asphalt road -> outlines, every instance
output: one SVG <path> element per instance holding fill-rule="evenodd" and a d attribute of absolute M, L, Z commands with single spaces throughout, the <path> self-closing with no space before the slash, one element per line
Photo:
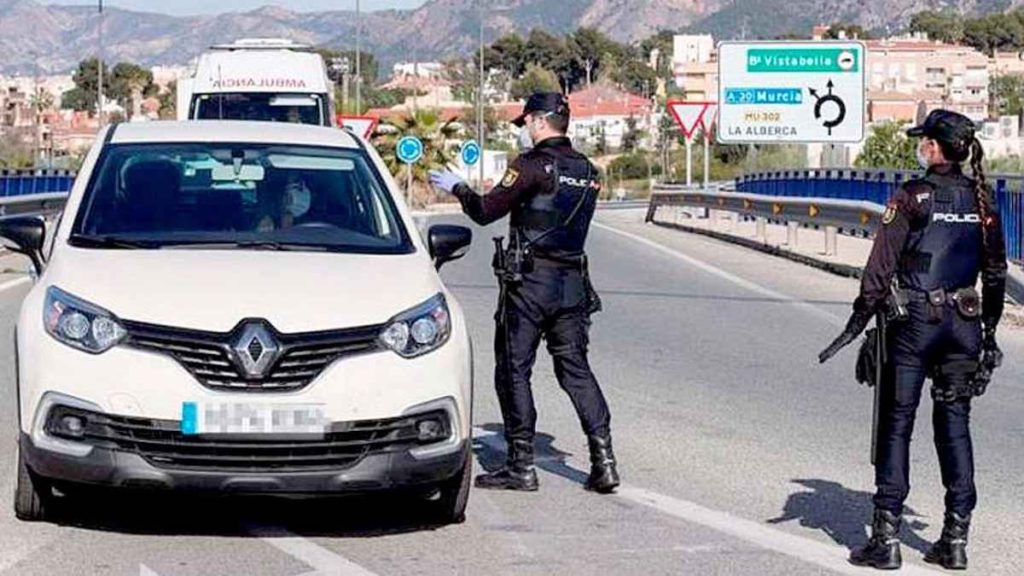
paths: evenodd
<path fill-rule="evenodd" d="M 594 279 L 606 305 L 592 331 L 592 362 L 612 407 L 614 437 L 626 486 L 616 496 L 598 496 L 583 491 L 586 445 L 568 400 L 556 385 L 547 355 L 541 354 L 534 382 L 540 416 L 541 492 L 529 495 L 473 491 L 466 524 L 450 527 L 429 526 L 415 502 L 389 498 L 315 502 L 244 498 L 127 498 L 121 495 L 90 498 L 59 524 L 22 524 L 11 513 L 14 402 L 10 337 L 0 339 L 0 462 L 0 575 L 171 575 L 454 574 L 721 574 L 784 575 L 869 573 L 846 565 L 847 548 L 865 541 L 873 477 L 868 462 L 871 393 L 852 382 L 852 349 L 825 366 L 816 365 L 816 353 L 841 329 L 857 283 L 708 239 L 642 225 L 640 211 L 603 212 L 590 240 Z M 972 536 L 972 574 L 1024 574 L 1024 499 L 1022 333 L 1004 329 L 1001 341 L 1008 360 L 987 396 L 977 403 L 974 421 L 980 503 Z M 502 230 L 478 230 L 470 256 L 448 266 L 443 274 L 468 312 L 476 348 L 477 468 L 490 468 L 501 461 L 500 420 L 492 391 L 491 315 L 497 294 L 489 268 L 489 238 Z M 907 573 L 933 574 L 920 560 L 922 550 L 941 530 L 942 495 L 927 414 L 922 412 L 914 449 L 910 523 L 903 536 Z M 25 283 L 5 287 L 13 276 L 0 276 L 0 333 L 9 334 Z"/>

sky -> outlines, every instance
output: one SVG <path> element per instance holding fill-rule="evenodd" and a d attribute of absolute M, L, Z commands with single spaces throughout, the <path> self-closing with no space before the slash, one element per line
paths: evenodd
<path fill-rule="evenodd" d="M 149 12 L 158 12 L 177 15 L 209 14 L 226 12 L 251 10 L 266 5 L 279 6 L 298 11 L 345 10 L 355 8 L 356 0 L 219 0 L 215 3 L 208 0 L 168 0 L 158 3 L 151 0 L 104 0 L 104 5 Z M 427 0 L 362 0 L 361 5 L 364 10 L 379 10 L 395 8 L 413 8 L 423 4 Z M 42 0 L 48 4 L 83 5 L 95 5 L 97 0 Z"/>

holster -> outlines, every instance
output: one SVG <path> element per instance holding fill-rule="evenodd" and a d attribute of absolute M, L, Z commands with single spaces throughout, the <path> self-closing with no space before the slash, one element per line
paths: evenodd
<path fill-rule="evenodd" d="M 585 306 L 588 314 L 592 315 L 603 310 L 603 304 L 599 295 L 592 284 L 589 272 L 589 264 L 587 258 L 583 256 L 582 272 L 584 280 L 585 296 Z"/>
<path fill-rule="evenodd" d="M 956 305 L 958 311 L 963 318 L 968 319 L 975 319 L 980 317 L 982 312 L 980 297 L 977 291 L 974 287 L 968 287 L 957 290 L 953 295 L 952 299 Z"/>
<path fill-rule="evenodd" d="M 929 323 L 936 324 L 942 322 L 947 300 L 947 292 L 942 288 L 938 288 L 928 292 L 925 306 L 927 319 Z"/>
<path fill-rule="evenodd" d="M 878 356 L 880 332 L 878 328 L 872 328 L 867 330 L 861 344 L 856 361 L 855 372 L 855 376 L 857 381 L 870 387 L 878 385 L 877 376 L 880 372 L 879 365 L 882 361 Z"/>

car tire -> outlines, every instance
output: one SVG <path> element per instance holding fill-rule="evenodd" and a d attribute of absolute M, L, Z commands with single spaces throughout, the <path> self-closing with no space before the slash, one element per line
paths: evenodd
<path fill-rule="evenodd" d="M 28 522 L 37 522 L 44 521 L 49 518 L 52 507 L 53 496 L 51 487 L 48 482 L 31 473 L 18 447 L 16 451 L 16 482 L 14 500 L 14 506 L 15 516 L 20 520 Z"/>
<path fill-rule="evenodd" d="M 473 456 L 471 451 L 467 450 L 465 457 L 465 463 L 461 471 L 457 475 L 443 483 L 439 488 L 439 498 L 432 504 L 436 505 L 437 520 L 445 524 L 460 524 L 464 522 L 466 517 L 465 512 L 467 507 L 472 480 L 472 470 Z"/>

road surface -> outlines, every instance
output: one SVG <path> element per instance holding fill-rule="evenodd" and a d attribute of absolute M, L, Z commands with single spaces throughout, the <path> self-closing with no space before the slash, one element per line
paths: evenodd
<path fill-rule="evenodd" d="M 541 491 L 535 494 L 472 492 L 466 524 L 450 527 L 429 526 L 416 503 L 392 498 L 316 502 L 245 498 L 143 498 L 119 496 L 89 499 L 61 524 L 23 524 L 12 518 L 12 464 L 0 467 L 0 575 L 9 576 L 80 574 L 103 575 L 441 575 L 706 574 L 796 575 L 869 573 L 845 563 L 848 547 L 865 542 L 873 477 L 868 461 L 871 393 L 852 382 L 852 348 L 824 367 L 817 364 L 816 353 L 842 329 L 857 283 L 709 239 L 643 225 L 641 210 L 603 211 L 590 240 L 594 279 L 606 305 L 592 331 L 592 363 L 612 406 L 614 439 L 625 483 L 617 496 L 597 496 L 582 490 L 587 448 L 567 398 L 557 387 L 548 357 L 541 353 L 534 383 L 539 410 Z M 1001 340 L 1008 359 L 987 396 L 977 403 L 974 422 L 980 500 L 971 541 L 972 574 L 1024 574 L 1024 500 L 1022 332 L 1004 331 Z M 489 268 L 491 236 L 503 233 L 497 225 L 477 232 L 471 254 L 446 268 L 443 274 L 468 312 L 477 354 L 475 411 L 477 469 L 495 467 L 501 460 L 500 420 L 492 388 L 492 312 L 497 293 Z M 903 539 L 907 574 L 937 574 L 919 560 L 928 542 L 938 536 L 942 515 L 942 495 L 927 412 L 921 414 L 913 452 L 913 491 Z M 1 462 L 12 463 L 15 416 L 10 337 L 4 337 L 0 350 Z M 8 335 L 28 283 L 0 274 L 0 332 Z M 453 215 L 433 221 L 463 222 Z"/>

